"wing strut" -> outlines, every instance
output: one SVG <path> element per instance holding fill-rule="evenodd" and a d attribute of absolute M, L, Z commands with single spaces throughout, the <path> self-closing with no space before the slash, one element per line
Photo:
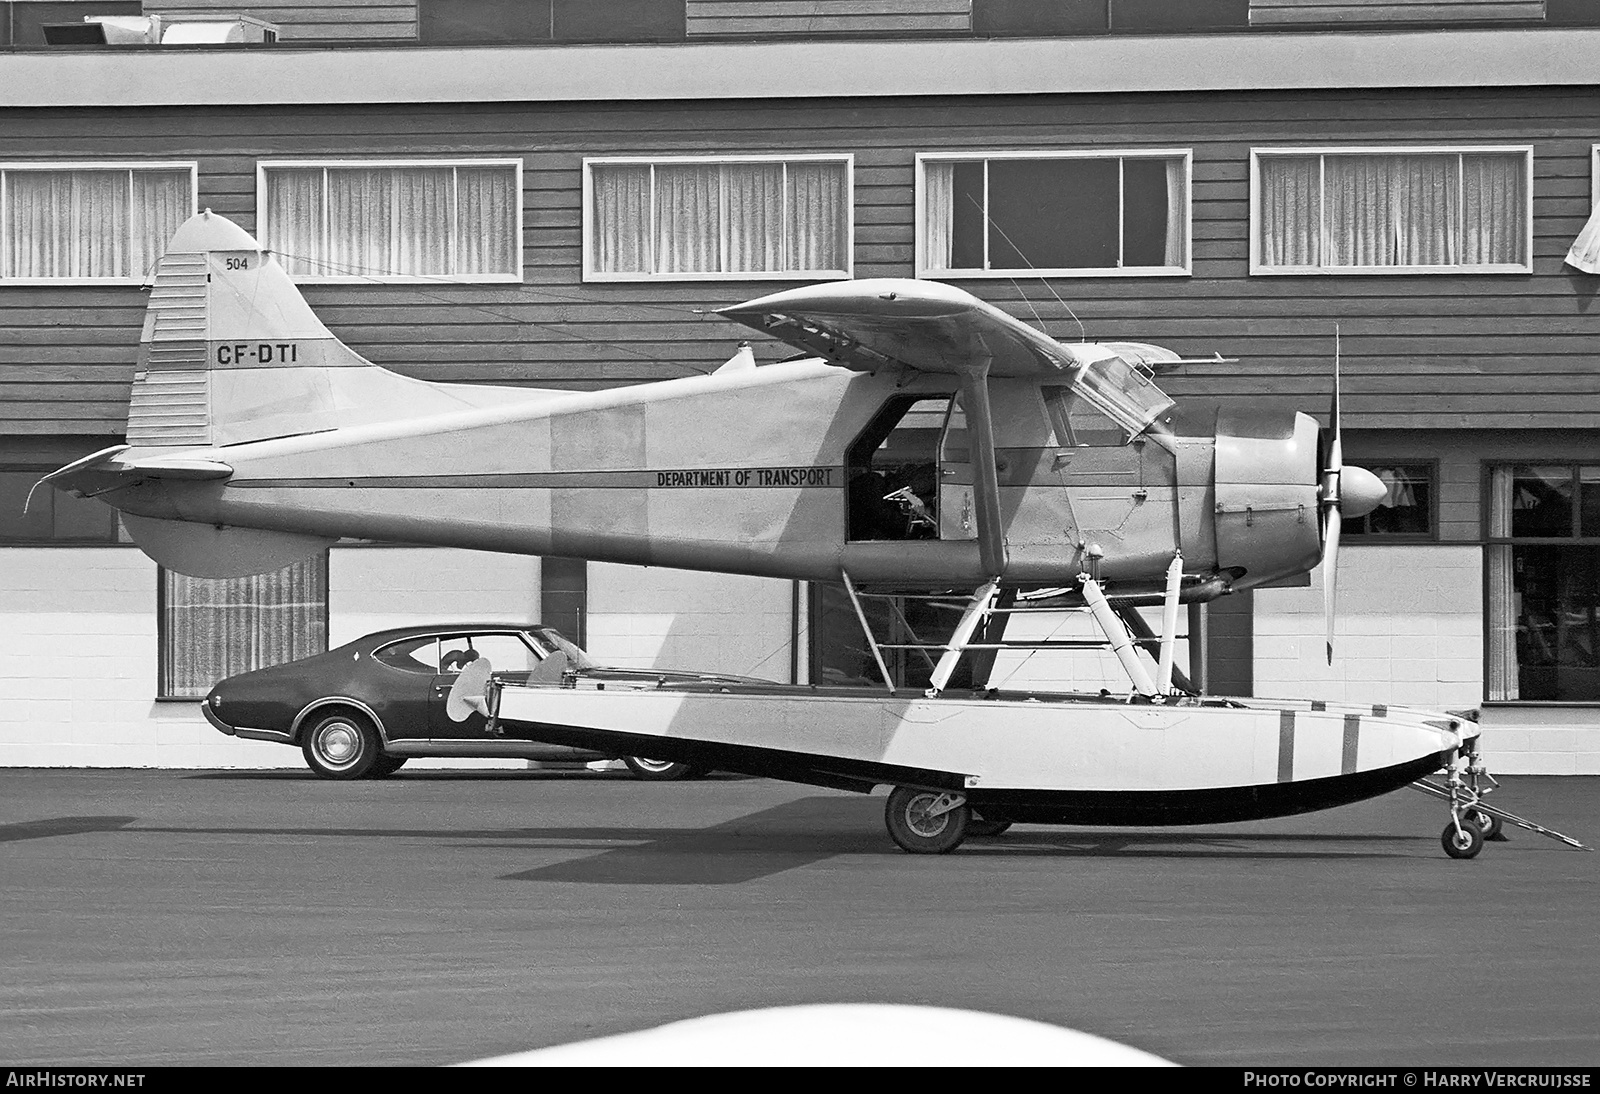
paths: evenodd
<path fill-rule="evenodd" d="M 989 581 L 979 588 L 969 602 L 932 675 L 928 693 L 931 697 L 942 691 L 954 672 L 961 657 L 967 649 L 978 626 L 987 619 L 999 590 L 996 581 Z"/>
<path fill-rule="evenodd" d="M 873 634 L 857 593 L 847 571 L 840 569 L 844 586 L 886 687 L 891 693 L 895 690 L 893 680 L 882 656 L 877 640 Z"/>
<path fill-rule="evenodd" d="M 993 427 L 987 380 L 991 359 L 981 358 L 962 374 L 962 394 L 969 437 L 973 443 L 972 460 L 974 472 L 974 488 L 980 560 L 991 582 L 997 582 L 1004 574 L 1008 561 L 1002 524 Z"/>

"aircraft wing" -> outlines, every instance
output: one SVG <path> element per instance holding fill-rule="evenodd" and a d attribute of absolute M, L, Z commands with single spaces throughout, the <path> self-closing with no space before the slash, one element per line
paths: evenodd
<path fill-rule="evenodd" d="M 853 370 L 871 372 L 890 367 L 906 367 L 926 372 L 971 373 L 988 362 L 988 374 L 1000 377 L 1068 377 L 1085 361 L 1082 355 L 997 308 L 956 287 L 937 282 L 908 279 L 866 279 L 818 284 L 782 292 L 718 310 L 719 314 Z M 1092 356 L 1098 347 L 1083 347 Z"/>

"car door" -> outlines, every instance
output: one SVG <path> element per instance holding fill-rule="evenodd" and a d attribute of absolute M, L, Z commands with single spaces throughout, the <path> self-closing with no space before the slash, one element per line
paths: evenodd
<path fill-rule="evenodd" d="M 430 735 L 429 718 L 429 702 L 433 682 L 439 671 L 438 639 L 435 634 L 415 635 L 393 642 L 374 650 L 370 657 L 371 664 L 373 709 L 380 715 L 386 737 L 391 741 L 425 739 Z"/>
<path fill-rule="evenodd" d="M 474 661 L 486 658 L 495 674 L 527 674 L 536 668 L 543 654 L 524 633 L 514 630 L 480 630 L 439 636 L 438 650 L 439 664 L 428 694 L 428 723 L 430 735 L 435 739 L 471 740 L 486 737 L 488 720 L 478 711 L 471 711 L 461 720 L 451 719 L 447 709 L 448 696 L 463 668 Z"/>

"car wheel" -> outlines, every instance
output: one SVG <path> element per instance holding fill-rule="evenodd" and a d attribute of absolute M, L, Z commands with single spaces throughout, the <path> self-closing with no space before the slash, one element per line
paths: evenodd
<path fill-rule="evenodd" d="M 376 729 L 368 718 L 354 712 L 339 711 L 319 717 L 306 734 L 302 748 L 308 766 L 320 777 L 338 780 L 351 780 L 363 778 L 371 772 L 381 755 L 381 745 Z"/>
<path fill-rule="evenodd" d="M 374 762 L 368 774 L 368 778 L 383 778 L 393 774 L 405 765 L 409 757 L 403 756 L 396 756 L 386 753 L 380 753 Z"/>
<path fill-rule="evenodd" d="M 695 769 L 688 764 L 629 756 L 622 759 L 625 764 L 639 779 L 654 781 L 672 781 L 685 779 L 695 773 Z"/>

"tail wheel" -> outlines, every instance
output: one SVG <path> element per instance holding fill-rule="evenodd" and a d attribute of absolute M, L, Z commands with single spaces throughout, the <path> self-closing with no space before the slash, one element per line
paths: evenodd
<path fill-rule="evenodd" d="M 947 793 L 898 786 L 890 793 L 886 807 L 886 824 L 891 837 L 899 847 L 912 854 L 941 854 L 954 850 L 966 838 L 972 818 L 971 809 L 964 803 L 952 805 L 952 800 L 961 800 Z"/>
<path fill-rule="evenodd" d="M 318 718 L 305 735 L 302 750 L 308 766 L 320 777 L 337 780 L 351 780 L 363 778 L 372 772 L 381 755 L 381 743 L 375 726 L 365 716 L 349 711 L 337 711 Z"/>
<path fill-rule="evenodd" d="M 622 758 L 625 765 L 640 779 L 652 781 L 672 781 L 690 778 L 697 770 L 688 764 L 630 756 Z"/>
<path fill-rule="evenodd" d="M 1482 849 L 1484 841 L 1483 831 L 1469 817 L 1463 816 L 1459 823 L 1453 822 L 1446 825 L 1441 835 L 1441 843 L 1445 851 L 1450 857 L 1458 859 L 1467 859 L 1475 857 Z"/>

